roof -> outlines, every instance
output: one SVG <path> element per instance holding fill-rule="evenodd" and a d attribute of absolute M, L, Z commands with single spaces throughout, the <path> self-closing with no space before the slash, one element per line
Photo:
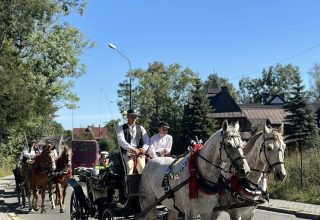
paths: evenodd
<path fill-rule="evenodd" d="M 269 120 L 271 124 L 280 124 L 283 122 L 286 115 L 287 114 L 282 107 L 283 106 L 273 105 L 240 105 L 240 107 L 242 111 L 246 116 L 248 120 L 253 124 L 251 125 L 261 124 L 263 120 L 264 121 Z"/>
<path fill-rule="evenodd" d="M 266 105 L 283 105 L 285 103 L 284 98 L 280 95 L 276 95 L 272 96 L 267 102 Z"/>
<path fill-rule="evenodd" d="M 93 127 L 91 128 L 94 135 L 95 139 L 107 138 L 109 133 L 107 128 L 103 127 Z"/>
<path fill-rule="evenodd" d="M 221 112 L 217 113 L 212 113 L 211 115 L 215 118 L 239 118 L 246 117 L 246 115 L 242 112 Z"/>
<path fill-rule="evenodd" d="M 241 112 L 241 110 L 230 94 L 227 87 L 221 87 L 221 91 L 216 95 L 208 98 L 210 106 L 213 108 L 215 113 L 235 112 Z"/>
<path fill-rule="evenodd" d="M 90 127 L 86 128 L 73 128 L 73 137 L 77 137 L 82 136 L 80 135 L 89 131 L 91 131 L 93 135 L 96 140 L 99 140 L 103 138 L 107 138 L 109 135 L 108 129 L 104 127 Z"/>
<path fill-rule="evenodd" d="M 220 89 L 216 80 L 214 79 L 212 79 L 209 84 L 209 86 L 207 90 L 207 95 L 210 96 L 214 96 L 220 92 Z"/>

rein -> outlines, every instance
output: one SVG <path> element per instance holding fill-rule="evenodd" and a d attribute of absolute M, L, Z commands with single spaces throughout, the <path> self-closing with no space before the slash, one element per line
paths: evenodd
<path fill-rule="evenodd" d="M 271 164 L 266 152 L 266 146 L 265 142 L 268 140 L 277 141 L 276 137 L 268 138 L 264 135 L 263 136 L 263 143 L 261 144 L 260 153 L 259 151 L 259 156 L 260 158 L 262 153 L 263 153 L 266 159 L 267 163 L 267 168 L 262 170 L 251 168 L 249 169 L 252 171 L 260 173 L 266 177 L 263 178 L 266 178 L 272 171 L 275 166 L 280 164 L 284 164 L 284 162 L 283 161 L 279 161 L 272 164 Z M 263 198 L 269 201 L 269 196 L 268 192 L 262 189 L 258 184 L 254 183 L 246 178 L 244 179 L 240 179 L 240 186 L 251 191 L 255 191 L 257 190 L 262 193 Z M 280 148 L 277 150 L 282 152 L 282 149 Z"/>
<path fill-rule="evenodd" d="M 267 156 L 265 143 L 267 140 L 271 140 L 275 141 L 276 140 L 273 136 L 273 138 L 266 138 L 264 134 L 263 137 L 263 142 L 260 149 L 259 157 L 261 157 L 261 153 L 263 152 L 265 157 L 267 161 L 268 168 L 265 170 L 260 170 L 252 168 L 250 168 L 250 170 L 256 172 L 260 172 L 264 174 L 270 174 L 273 168 L 278 165 L 285 164 L 284 161 L 278 161 L 272 164 L 271 165 L 270 161 Z M 281 148 L 279 148 L 278 151 L 281 151 L 283 153 Z"/>
<path fill-rule="evenodd" d="M 236 161 L 241 159 L 245 159 L 245 156 L 243 155 L 238 157 L 234 159 L 233 160 L 229 152 L 226 147 L 227 146 L 224 141 L 225 138 L 228 137 L 234 138 L 237 137 L 242 137 L 239 135 L 234 135 L 228 136 L 221 134 L 222 136 L 222 141 L 220 143 L 220 150 L 219 148 L 220 154 L 220 160 L 221 158 L 221 150 L 224 149 L 227 155 L 227 156 L 231 162 L 230 171 L 227 172 L 232 173 L 231 171 L 231 167 L 236 167 Z M 236 147 L 241 148 L 241 146 L 239 145 Z"/>

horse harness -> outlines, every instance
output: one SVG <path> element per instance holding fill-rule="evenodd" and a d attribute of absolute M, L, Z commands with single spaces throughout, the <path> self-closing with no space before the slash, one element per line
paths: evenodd
<path fill-rule="evenodd" d="M 270 173 L 275 166 L 280 164 L 284 164 L 284 162 L 283 161 L 279 161 L 272 164 L 271 164 L 266 152 L 266 146 L 265 142 L 269 140 L 276 140 L 274 136 L 267 138 L 264 134 L 263 136 L 263 142 L 260 149 L 259 156 L 260 158 L 262 153 L 263 153 L 266 159 L 268 167 L 266 170 L 260 170 L 251 168 L 250 171 L 260 172 L 263 174 L 263 178 L 266 178 Z M 225 184 L 225 188 L 232 193 L 232 195 L 241 201 L 246 202 L 242 205 L 235 205 L 228 206 L 230 207 L 226 209 L 248 206 L 257 205 L 264 202 L 263 200 L 253 200 L 245 197 L 241 195 L 237 192 L 238 196 L 236 194 L 229 185 L 230 184 Z M 251 191 L 255 191 L 257 190 L 261 192 L 262 196 L 265 200 L 269 201 L 269 196 L 268 192 L 264 190 L 257 184 L 245 178 L 246 179 L 240 179 L 239 182 L 242 187 Z M 222 207 L 218 207 L 215 211 L 219 211 Z M 281 147 L 277 150 L 282 152 L 282 151 Z M 227 180 L 222 182 L 225 183 L 229 181 Z M 274 129 L 273 132 L 275 131 Z"/>
<path fill-rule="evenodd" d="M 175 204 L 174 193 L 185 185 L 189 183 L 191 176 L 170 190 L 169 179 L 179 179 L 179 177 L 182 172 L 188 161 L 189 160 L 185 160 L 180 170 L 175 174 L 172 173 L 172 170 L 177 161 L 183 157 L 183 158 L 190 152 L 186 152 L 186 153 L 177 158 L 167 167 L 162 183 L 162 187 L 164 188 L 165 194 L 155 202 L 157 204 L 164 200 L 164 199 L 171 198 L 173 199 L 173 206 L 178 212 L 182 212 Z M 200 174 L 199 171 L 196 176 L 191 178 L 197 178 L 197 182 L 202 192 L 206 194 L 213 194 L 221 192 L 225 184 L 221 174 L 219 177 L 217 183 L 207 179 Z M 240 156 L 234 159 L 233 160 L 230 154 L 226 149 L 226 145 L 223 140 L 228 137 L 234 138 L 235 137 L 241 137 L 238 135 L 226 135 L 222 134 L 222 139 L 220 143 L 220 160 L 221 158 L 221 148 L 225 148 L 224 149 L 233 166 L 235 166 L 235 162 L 240 159 L 244 159 L 244 156 Z M 197 155 L 196 160 L 199 158 L 203 160 L 209 164 L 223 171 L 228 172 L 225 169 L 218 165 L 213 163 L 201 155 L 197 152 L 193 152 Z M 198 171 L 198 167 L 196 165 L 196 170 Z M 240 145 L 236 147 L 241 147 Z"/>
<path fill-rule="evenodd" d="M 266 147 L 265 142 L 268 140 L 275 140 L 276 142 L 276 138 L 274 136 L 271 138 L 267 138 L 264 134 L 264 140 L 261 146 L 260 152 L 259 154 L 259 158 L 262 152 L 263 152 L 268 164 L 268 168 L 267 171 L 262 171 L 265 172 L 268 174 L 272 171 L 273 167 L 275 167 L 275 166 L 280 164 L 284 164 L 284 162 L 283 161 L 279 161 L 272 164 L 270 164 L 270 162 L 267 156 L 266 151 Z M 284 153 L 281 148 L 281 147 L 277 149 L 279 151 L 283 153 L 284 155 Z M 276 130 L 273 130 L 273 134 L 275 131 Z"/>

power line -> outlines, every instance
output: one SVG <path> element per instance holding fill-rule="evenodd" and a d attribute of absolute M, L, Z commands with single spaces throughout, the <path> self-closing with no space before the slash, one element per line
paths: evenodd
<path fill-rule="evenodd" d="M 276 64 L 280 64 L 285 62 L 296 57 L 308 52 L 320 46 L 320 42 L 319 44 L 317 44 L 300 52 L 297 53 L 284 59 L 277 62 L 274 63 Z M 262 72 L 266 67 L 264 67 L 259 69 L 258 69 L 254 71 L 252 71 L 246 74 L 242 74 L 234 77 L 232 78 L 235 79 L 242 77 L 240 78 L 251 75 L 258 72 Z"/>

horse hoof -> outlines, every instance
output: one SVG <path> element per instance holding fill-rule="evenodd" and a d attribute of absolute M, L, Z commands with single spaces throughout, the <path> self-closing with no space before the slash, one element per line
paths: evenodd
<path fill-rule="evenodd" d="M 37 208 L 37 209 L 33 207 L 34 212 L 35 211 L 39 211 L 39 208 Z"/>
<path fill-rule="evenodd" d="M 64 210 L 62 209 L 60 209 L 60 213 L 64 213 Z"/>
<path fill-rule="evenodd" d="M 42 208 L 41 213 L 46 213 L 46 211 L 47 210 L 43 209 Z"/>

